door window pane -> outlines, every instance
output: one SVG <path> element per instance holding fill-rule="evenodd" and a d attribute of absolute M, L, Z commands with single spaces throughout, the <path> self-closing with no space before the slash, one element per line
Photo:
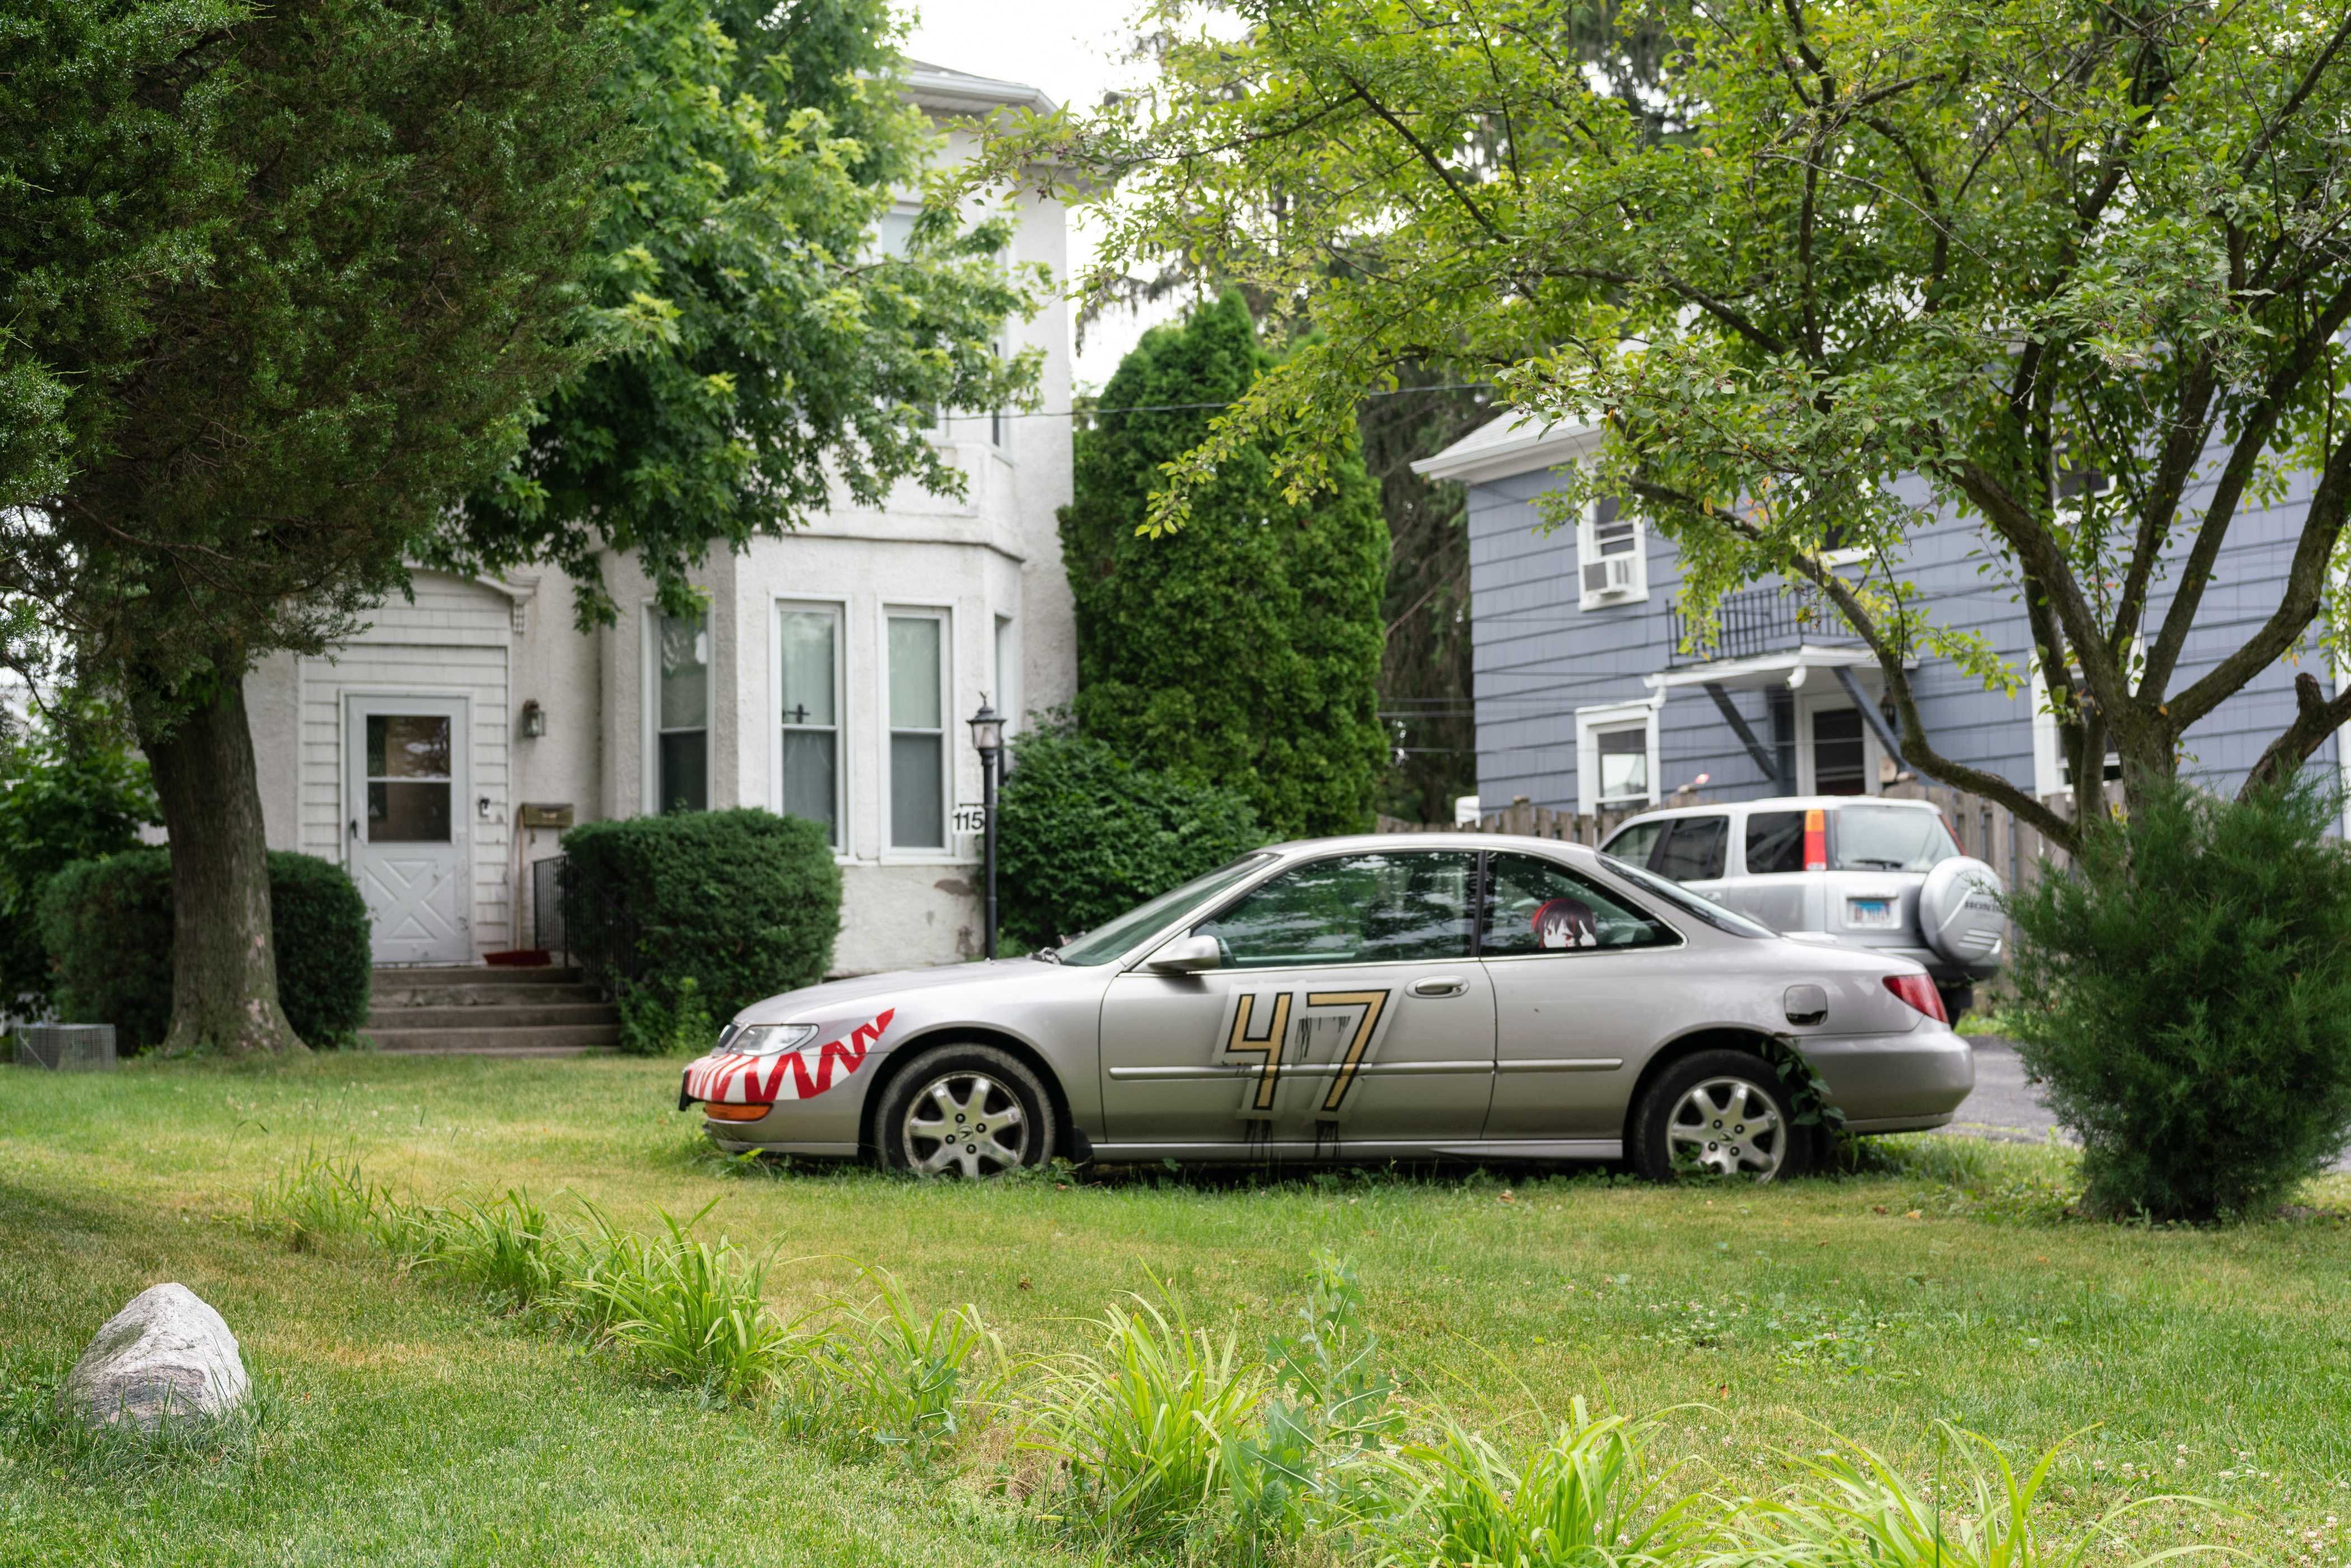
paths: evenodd
<path fill-rule="evenodd" d="M 833 845 L 841 845 L 840 810 L 841 748 L 839 724 L 840 619 L 835 611 L 783 609 L 778 613 L 781 695 L 780 729 L 781 801 L 783 812 L 823 824 Z"/>
<path fill-rule="evenodd" d="M 1825 795 L 1860 795 L 1867 792 L 1862 715 L 1854 707 L 1815 709 L 1812 716 L 1814 793 Z"/>
<path fill-rule="evenodd" d="M 707 809 L 707 751 L 709 633 L 701 621 L 655 613 L 653 618 L 657 643 L 654 754 L 656 774 L 654 809 L 662 813 Z"/>
<path fill-rule="evenodd" d="M 888 677 L 891 845 L 901 849 L 944 849 L 947 846 L 946 787 L 946 737 L 945 727 L 945 617 L 931 615 L 892 615 L 888 621 Z"/>
<path fill-rule="evenodd" d="M 1748 874 L 1775 874 L 1804 871 L 1804 813 L 1801 811 L 1751 813 L 1747 820 L 1745 834 L 1745 864 Z"/>
<path fill-rule="evenodd" d="M 1491 956 L 1596 948 L 1629 948 L 1669 944 L 1676 940 L 1673 932 L 1651 916 L 1557 862 L 1529 855 L 1497 853 L 1489 860 L 1489 886 L 1480 953 Z"/>
<path fill-rule="evenodd" d="M 1597 732 L 1595 737 L 1598 755 L 1599 779 L 1598 801 L 1603 806 L 1630 802 L 1646 803 L 1650 800 L 1651 783 L 1646 724 Z"/>
<path fill-rule="evenodd" d="M 1197 927 L 1196 934 L 1217 937 L 1226 966 L 1238 967 L 1461 959 L 1469 956 L 1470 894 L 1476 855 L 1464 852 L 1412 852 L 1351 855 L 1311 862 L 1285 873 L 1246 895 L 1238 904 Z"/>
<path fill-rule="evenodd" d="M 1650 867 L 1658 873 L 1677 882 L 1723 877 L 1727 862 L 1728 820 L 1720 815 L 1677 819 Z"/>
<path fill-rule="evenodd" d="M 444 715 L 369 715 L 365 716 L 368 830 L 369 842 L 451 842 L 453 721 Z"/>

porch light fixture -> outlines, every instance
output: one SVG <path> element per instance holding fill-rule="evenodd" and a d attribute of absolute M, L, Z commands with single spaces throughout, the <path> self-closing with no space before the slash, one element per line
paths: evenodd
<path fill-rule="evenodd" d="M 992 960 L 997 956 L 998 929 L 996 796 L 1003 738 L 1003 717 L 995 711 L 983 692 L 981 707 L 968 721 L 974 744 L 983 766 L 984 906 L 984 956 Z"/>
<path fill-rule="evenodd" d="M 540 738 L 546 734 L 546 713 L 540 703 L 536 699 L 527 699 L 520 709 L 520 735 L 526 738 Z"/>

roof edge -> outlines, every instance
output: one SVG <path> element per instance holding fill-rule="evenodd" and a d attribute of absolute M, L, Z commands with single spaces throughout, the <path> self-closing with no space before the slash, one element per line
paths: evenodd
<path fill-rule="evenodd" d="M 906 60 L 903 93 L 909 101 L 937 115 L 979 118 L 1007 109 L 1025 109 L 1049 116 L 1060 107 L 1045 91 L 1031 85 L 978 76 L 911 59 Z"/>
<path fill-rule="evenodd" d="M 1474 483 L 1495 480 L 1580 460 L 1599 444 L 1604 433 L 1600 424 L 1552 422 L 1531 427 L 1534 415 L 1506 413 L 1435 455 L 1410 464 L 1412 470 L 1425 477 Z"/>

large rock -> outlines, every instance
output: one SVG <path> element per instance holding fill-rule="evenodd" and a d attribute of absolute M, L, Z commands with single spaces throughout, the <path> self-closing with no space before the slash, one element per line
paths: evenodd
<path fill-rule="evenodd" d="M 60 1404 L 90 1425 L 107 1425 L 127 1418 L 152 1432 L 168 1412 L 174 1419 L 217 1416 L 237 1407 L 249 1396 L 250 1385 L 236 1340 L 218 1312 L 183 1284 L 164 1282 L 140 1294 L 100 1329 L 72 1370 L 60 1395 Z"/>

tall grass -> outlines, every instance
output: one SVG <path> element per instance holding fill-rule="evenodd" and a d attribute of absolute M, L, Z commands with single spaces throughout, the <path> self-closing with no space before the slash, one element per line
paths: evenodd
<path fill-rule="evenodd" d="M 2070 1544 L 2056 1543 L 2043 1529 L 2034 1508 L 2066 1443 L 2051 1446 L 2021 1479 L 2006 1456 L 1990 1439 L 1947 1423 L 1938 1423 L 1960 1470 L 1959 1488 L 1969 1505 L 1954 1511 L 1935 1496 L 1922 1496 L 1890 1463 L 1862 1445 L 1839 1438 L 1839 1451 L 1804 1460 L 1807 1477 L 1785 1497 L 1750 1501 L 1739 1514 L 1739 1538 L 1750 1562 L 1801 1563 L 1807 1568 L 2079 1568 L 2103 1541 L 2116 1554 L 2126 1550 L 2113 1529 L 2128 1513 L 2165 1502 L 2200 1504 L 2200 1500 L 2160 1496 L 2142 1498 L 2108 1513 Z M 2132 1559 L 2114 1568 L 2143 1568 L 2168 1558 L 2222 1548 L 2185 1545 Z"/>
<path fill-rule="evenodd" d="M 594 1270 L 583 1271 L 567 1282 L 607 1338 L 654 1376 L 699 1388 L 729 1400 L 751 1399 L 768 1391 L 781 1375 L 822 1343 L 822 1332 L 804 1332 L 803 1322 L 783 1322 L 768 1311 L 762 1299 L 766 1265 L 725 1239 L 706 1243 L 690 1233 L 708 1209 L 683 1223 L 664 1213 L 660 1217 L 665 1231 L 639 1249 L 604 1254 Z"/>
<path fill-rule="evenodd" d="M 1593 1417 L 1579 1397 L 1569 1420 L 1552 1438 L 1522 1457 L 1510 1457 L 1485 1437 L 1449 1421 L 1436 1440 L 1405 1447 L 1394 1465 L 1404 1495 L 1377 1532 L 1401 1561 L 1504 1568 L 1637 1568 L 1704 1562 L 1724 1542 L 1719 1511 L 1697 1493 L 1676 1494 L 1668 1488 L 1676 1471 L 1651 1459 L 1646 1442 L 1652 1425 L 1618 1416 Z"/>
<path fill-rule="evenodd" d="M 1172 1535 L 1195 1522 L 1217 1495 L 1228 1444 L 1245 1434 L 1266 1390 L 1265 1368 L 1239 1357 L 1231 1335 L 1221 1343 L 1138 1296 L 1131 1308 L 1113 1304 L 1100 1322 L 1104 1343 L 1100 1354 L 1071 1358 L 1051 1378 L 1028 1415 L 1021 1445 L 1052 1456 L 1066 1465 L 1071 1515 L 1109 1533 L 1149 1540 Z"/>
<path fill-rule="evenodd" d="M 968 1303 L 923 1312 L 887 1270 L 865 1270 L 870 1293 L 787 1320 L 764 1303 L 767 1261 L 694 1233 L 710 1209 L 639 1235 L 584 1202 L 581 1223 L 558 1218 L 522 1191 L 446 1208 L 396 1199 L 350 1163 L 308 1156 L 256 1194 L 247 1228 L 300 1249 L 334 1237 L 366 1237 L 399 1261 L 618 1352 L 648 1376 L 732 1401 L 768 1403 L 783 1434 L 937 1459 L 1003 1413 L 1019 1448 L 1048 1458 L 1060 1480 L 1035 1494 L 1067 1531 L 1104 1550 L 1185 1544 L 1216 1563 L 1314 1560 L 1464 1568 L 2084 1568 L 2099 1547 L 2123 1560 L 2122 1518 L 2158 1502 L 2210 1507 L 2193 1499 L 2142 1498 L 2065 1542 L 2050 1531 L 2043 1499 L 2062 1443 L 2021 1475 L 1989 1439 L 1945 1426 L 1959 1481 L 1921 1491 L 1877 1455 L 1853 1442 L 1802 1460 L 1801 1479 L 1772 1495 L 1723 1499 L 1653 1453 L 1656 1419 L 1593 1415 L 1580 1398 L 1551 1439 L 1515 1451 L 1435 1410 L 1406 1409 L 1381 1368 L 1359 1281 L 1346 1263 L 1324 1255 L 1293 1322 L 1256 1355 L 1187 1322 L 1180 1309 L 1134 1296 L 1096 1320 L 1101 1349 L 1050 1364 L 1010 1364 L 998 1337 Z M 0 1427 L 39 1436 L 60 1457 L 89 1448 L 19 1398 L 0 1404 Z M 2145 1568 L 2199 1545 L 2117 1562 L 2114 1568 Z M 1427 1435 L 1405 1441 L 1407 1417 Z"/>

